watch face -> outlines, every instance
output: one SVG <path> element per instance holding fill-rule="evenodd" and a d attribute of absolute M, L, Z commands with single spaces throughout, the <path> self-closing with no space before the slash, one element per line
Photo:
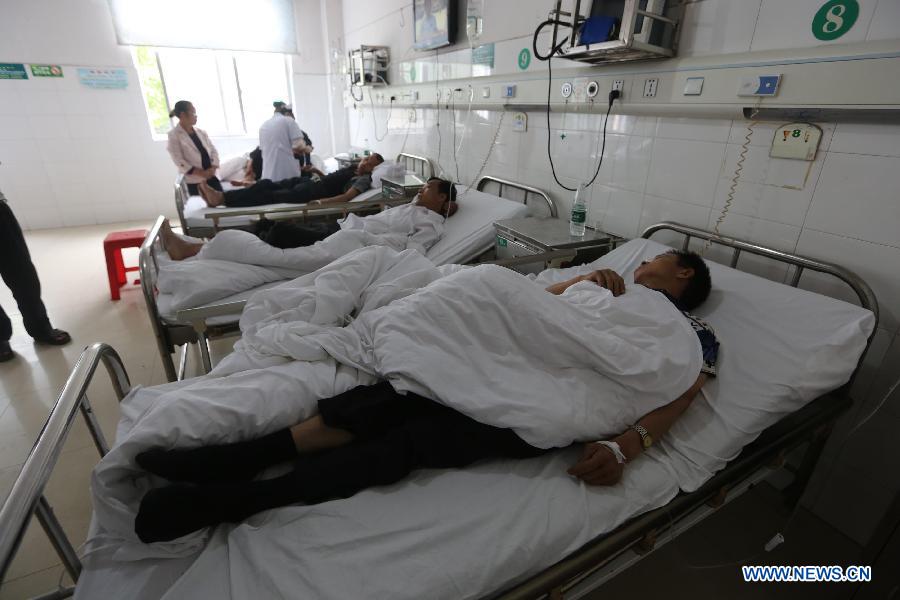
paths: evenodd
<path fill-rule="evenodd" d="M 642 438 L 643 447 L 646 449 L 650 448 L 653 442 L 653 438 L 649 435 L 651 434 L 647 434 Z"/>

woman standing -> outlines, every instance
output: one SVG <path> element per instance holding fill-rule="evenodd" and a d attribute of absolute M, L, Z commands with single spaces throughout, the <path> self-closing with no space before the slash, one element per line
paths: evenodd
<path fill-rule="evenodd" d="M 215 175 L 219 164 L 218 153 L 208 136 L 203 130 L 195 127 L 197 116 L 194 106 L 188 101 L 181 100 L 176 103 L 170 115 L 179 121 L 168 134 L 168 151 L 179 172 L 184 174 L 190 195 L 199 195 L 198 184 L 205 181 L 210 187 L 222 191 L 222 185 Z"/>

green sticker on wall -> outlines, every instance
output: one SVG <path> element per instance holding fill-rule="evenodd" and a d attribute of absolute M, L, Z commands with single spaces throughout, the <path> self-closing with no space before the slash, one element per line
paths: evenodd
<path fill-rule="evenodd" d="M 854 25 L 859 15 L 859 5 L 857 0 L 831 0 L 820 7 L 812 21 L 812 33 L 818 40 L 829 41 L 839 38 L 848 32 Z"/>
<path fill-rule="evenodd" d="M 531 51 L 527 48 L 523 48 L 519 53 L 517 63 L 520 70 L 524 70 L 528 68 L 530 64 L 531 60 Z"/>

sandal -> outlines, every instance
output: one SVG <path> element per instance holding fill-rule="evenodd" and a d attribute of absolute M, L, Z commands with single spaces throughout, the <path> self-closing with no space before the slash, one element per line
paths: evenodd
<path fill-rule="evenodd" d="M 51 329 L 48 333 L 37 336 L 34 337 L 35 342 L 42 344 L 58 346 L 64 345 L 71 342 L 71 336 L 65 331 L 58 329 Z"/>

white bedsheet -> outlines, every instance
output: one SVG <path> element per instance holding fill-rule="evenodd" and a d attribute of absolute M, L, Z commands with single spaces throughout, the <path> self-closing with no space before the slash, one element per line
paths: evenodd
<path fill-rule="evenodd" d="M 205 269 L 202 280 L 197 280 L 189 264 L 182 267 L 162 256 L 160 263 L 161 269 L 172 272 L 174 278 L 160 287 L 180 292 L 176 294 L 160 290 L 157 304 L 166 308 L 159 313 L 169 315 L 169 319 L 174 322 L 177 310 L 213 303 L 225 302 L 232 298 L 246 299 L 246 293 L 273 282 L 295 277 L 300 273 L 218 260 Z M 527 215 L 529 210 L 526 205 L 474 190 L 466 192 L 466 187 L 457 186 L 460 199 L 460 210 L 446 222 L 443 237 L 428 251 L 427 256 L 437 265 L 464 262 L 473 258 L 478 253 L 490 247 L 494 238 L 493 221 Z"/>
<path fill-rule="evenodd" d="M 668 448 L 665 440 L 627 466 L 622 482 L 612 487 L 587 487 L 565 475 L 565 468 L 577 460 L 576 450 L 561 451 L 526 461 L 492 461 L 457 471 L 419 471 L 400 484 L 365 491 L 351 498 L 310 507 L 288 507 L 261 514 L 240 525 L 220 527 L 200 554 L 179 559 L 151 559 L 123 564 L 109 560 L 116 547 L 99 550 L 88 559 L 75 597 L 180 598 L 304 597 L 319 598 L 476 598 L 523 580 L 629 518 L 667 503 L 680 488 L 692 489 L 710 475 L 711 464 L 694 463 Z M 851 305 L 777 284 L 713 264 L 714 294 L 707 306 L 697 312 L 712 322 L 722 343 L 717 387 L 707 386 L 681 421 L 701 421 L 700 437 L 723 426 L 716 443 L 732 433 L 731 419 L 708 415 L 707 408 L 693 412 L 697 406 L 741 405 L 748 389 L 753 389 L 762 377 L 754 370 L 766 363 L 794 357 L 789 347 L 774 356 L 766 337 L 772 328 L 792 327 L 780 319 L 778 310 L 802 298 L 803 326 L 827 316 L 830 330 L 841 331 L 856 324 L 857 332 L 840 342 L 836 351 L 846 354 L 836 378 L 847 378 L 872 321 L 871 314 Z M 633 240 L 590 266 L 615 268 L 628 275 L 641 261 L 667 248 L 647 240 Z M 152 409 L 166 391 L 193 384 L 189 381 L 136 391 L 124 401 L 118 439 L 122 439 L 139 415 Z M 755 399 L 768 408 L 794 397 L 787 388 L 776 386 Z M 740 425 L 749 431 L 761 430 L 773 417 L 764 410 L 748 410 L 751 420 Z M 753 335 L 741 328 L 754 329 L 757 314 L 769 315 L 763 335 Z M 570 277 L 572 272 L 552 270 L 542 275 L 547 281 Z M 750 318 L 740 313 L 744 302 L 755 303 Z M 695 449 L 702 455 L 711 448 Z"/>

